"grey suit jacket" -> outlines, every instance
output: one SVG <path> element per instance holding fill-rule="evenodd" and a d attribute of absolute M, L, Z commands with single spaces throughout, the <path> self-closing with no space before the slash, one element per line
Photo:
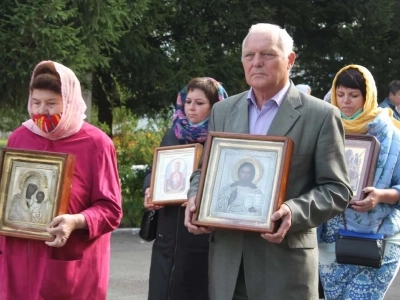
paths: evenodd
<path fill-rule="evenodd" d="M 344 134 L 339 109 L 317 98 L 298 92 L 292 83 L 268 131 L 267 135 L 284 136 L 290 137 L 294 142 L 294 147 L 285 202 L 290 208 L 292 213 L 292 226 L 282 243 L 276 244 L 266 241 L 257 233 L 221 230 L 214 231 L 210 237 L 209 276 L 209 288 L 210 300 L 230 300 L 233 296 L 240 264 L 243 259 L 247 292 L 250 300 L 267 299 L 302 299 L 307 300 L 318 299 L 318 259 L 316 227 L 345 209 L 352 194 L 350 187 L 344 153 Z M 247 91 L 215 104 L 210 117 L 209 130 L 218 132 L 249 133 L 248 102 Z M 189 197 L 197 193 L 200 175 L 200 170 L 192 175 Z"/>

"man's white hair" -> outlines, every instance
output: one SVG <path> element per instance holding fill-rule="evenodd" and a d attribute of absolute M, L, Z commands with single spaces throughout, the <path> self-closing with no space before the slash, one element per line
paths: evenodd
<path fill-rule="evenodd" d="M 244 39 L 242 45 L 242 55 L 243 53 L 244 46 L 249 34 L 254 33 L 267 33 L 277 37 L 278 46 L 284 56 L 288 57 L 293 50 L 293 45 L 294 43 L 292 37 L 288 34 L 286 30 L 277 25 L 273 24 L 265 23 L 257 23 L 259 24 L 252 25 L 247 35 Z"/>

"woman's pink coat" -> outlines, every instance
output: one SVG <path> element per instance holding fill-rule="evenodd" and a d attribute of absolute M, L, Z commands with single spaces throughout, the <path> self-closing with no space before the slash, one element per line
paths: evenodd
<path fill-rule="evenodd" d="M 56 152 L 69 153 L 76 155 L 76 161 L 69 206 L 69 214 L 82 213 L 85 217 L 89 228 L 85 230 L 76 230 L 72 233 L 64 247 L 58 248 L 49 247 L 42 241 L 0 236 L 0 300 L 71 300 L 101 300 L 106 299 L 109 275 L 110 251 L 110 241 L 111 231 L 117 228 L 122 217 L 121 204 L 121 193 L 116 161 L 115 149 L 110 138 L 97 128 L 83 121 L 78 130 L 72 125 L 74 133 L 58 132 L 63 138 L 51 139 L 47 136 L 39 135 L 31 127 L 30 121 L 27 125 L 21 126 L 12 133 L 8 141 L 8 147 Z M 63 100 L 80 101 L 76 99 L 72 99 L 63 94 Z M 81 115 L 78 115 L 77 123 L 79 123 Z"/>

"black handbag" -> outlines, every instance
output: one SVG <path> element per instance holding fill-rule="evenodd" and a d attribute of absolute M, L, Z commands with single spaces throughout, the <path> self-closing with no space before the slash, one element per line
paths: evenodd
<path fill-rule="evenodd" d="M 148 242 L 149 242 L 153 241 L 156 237 L 157 227 L 158 215 L 158 211 L 156 210 L 146 210 L 143 215 L 140 228 L 139 235 L 142 239 Z"/>
<path fill-rule="evenodd" d="M 376 268 L 380 268 L 381 267 L 385 249 L 386 242 L 383 234 L 375 234 L 359 233 L 347 230 L 346 222 L 343 215 L 345 230 L 339 230 L 335 250 L 337 263 L 342 264 L 349 264 L 358 265 Z"/>
<path fill-rule="evenodd" d="M 336 244 L 336 255 L 337 263 L 344 264 L 352 264 L 377 268 L 381 268 L 386 242 L 382 234 L 368 234 L 358 233 L 346 230 L 339 230 L 338 237 Z"/>

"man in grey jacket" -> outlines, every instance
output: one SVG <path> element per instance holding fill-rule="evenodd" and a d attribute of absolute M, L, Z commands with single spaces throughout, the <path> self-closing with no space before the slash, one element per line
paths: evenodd
<path fill-rule="evenodd" d="M 349 183 L 344 153 L 344 133 L 338 109 L 327 103 L 304 93 L 299 93 L 288 77 L 296 57 L 293 51 L 293 40 L 285 30 L 273 24 L 258 24 L 252 26 L 242 45 L 242 62 L 247 82 L 251 89 L 214 105 L 208 126 L 210 131 L 269 135 L 290 137 L 294 144 L 285 202 L 270 218 L 274 221 L 281 221 L 276 233 L 260 233 L 228 230 L 213 230 L 192 225 L 192 216 L 196 208 L 194 201 L 199 185 L 200 171 L 196 171 L 192 176 L 185 216 L 185 225 L 191 233 L 199 234 L 211 231 L 209 263 L 209 292 L 210 300 L 229 300 L 234 299 L 269 300 L 309 300 L 318 299 L 318 259 L 317 240 L 315 227 L 339 213 L 345 209 L 352 194 Z"/>

